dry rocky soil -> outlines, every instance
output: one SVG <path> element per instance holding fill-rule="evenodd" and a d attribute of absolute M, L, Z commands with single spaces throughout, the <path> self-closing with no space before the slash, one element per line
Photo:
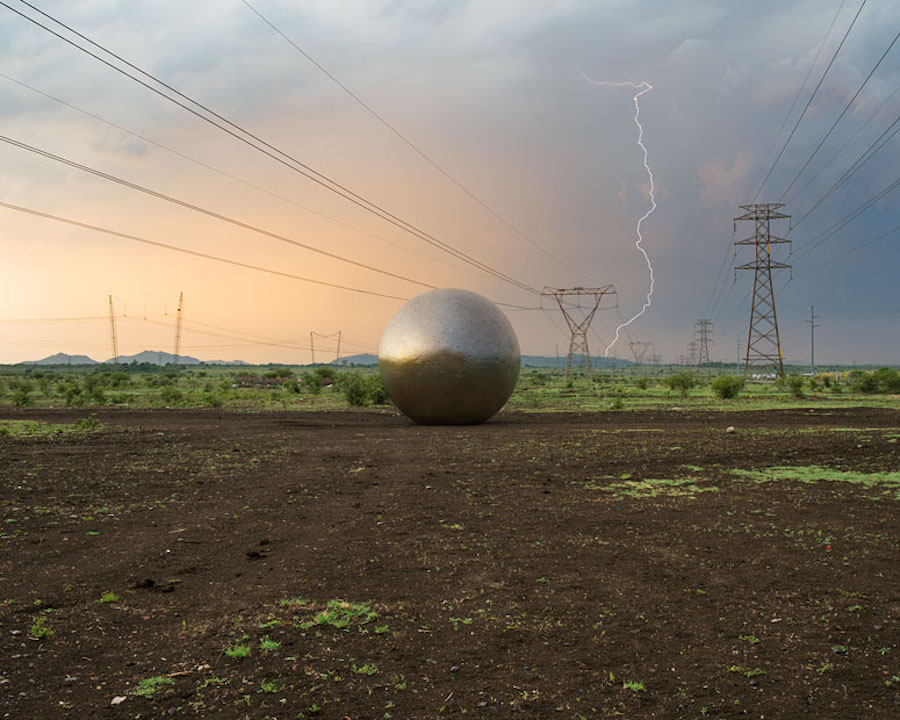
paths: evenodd
<path fill-rule="evenodd" d="M 78 431 L 0 435 L 0 718 L 436 718 L 884 719 L 900 717 L 900 589 L 898 581 L 900 410 L 844 409 L 730 413 L 637 411 L 571 415 L 504 413 L 478 427 L 418 427 L 392 411 L 233 414 L 219 411 L 101 411 Z M 83 411 L 5 409 L 3 419 L 70 424 L 88 415 Z"/>

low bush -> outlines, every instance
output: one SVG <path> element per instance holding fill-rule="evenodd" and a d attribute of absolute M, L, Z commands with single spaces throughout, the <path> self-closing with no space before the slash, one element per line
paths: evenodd
<path fill-rule="evenodd" d="M 682 399 L 686 398 L 689 391 L 697 386 L 698 380 L 694 374 L 686 372 L 682 372 L 667 377 L 664 382 L 671 390 L 679 392 Z"/>
<path fill-rule="evenodd" d="M 716 396 L 722 399 L 731 399 L 736 398 L 743 387 L 743 380 L 733 375 L 723 375 L 715 378 L 711 383 L 711 387 Z"/>
<path fill-rule="evenodd" d="M 786 380 L 786 386 L 792 397 L 799 399 L 805 398 L 804 381 L 802 377 L 797 375 L 791 375 Z"/>

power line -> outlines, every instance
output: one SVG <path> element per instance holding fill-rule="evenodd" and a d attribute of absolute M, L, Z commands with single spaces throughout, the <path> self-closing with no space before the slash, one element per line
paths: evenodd
<path fill-rule="evenodd" d="M 410 298 L 376 292 L 301 276 L 286 272 L 242 262 L 132 235 L 29 208 L 0 201 L 0 206 L 8 209 L 101 233 L 161 248 L 230 265 L 278 276 L 338 289 L 394 300 L 405 301 Z"/>
<path fill-rule="evenodd" d="M 888 127 L 844 173 L 811 207 L 792 227 L 788 232 L 788 235 L 816 210 L 829 197 L 893 138 L 900 130 L 900 114 Z"/>
<path fill-rule="evenodd" d="M 146 136 L 39 89 L 22 81 L 0 72 L 0 77 L 32 92 L 133 137 L 222 176 L 292 205 L 302 210 L 354 231 L 368 236 L 432 261 L 471 272 L 473 268 L 461 265 L 428 255 L 419 251 L 304 205 L 292 199 L 263 187 L 150 138 Z"/>
<path fill-rule="evenodd" d="M 788 111 L 785 115 L 781 125 L 779 129 L 773 138 L 766 155 L 753 180 L 750 185 L 751 188 L 755 186 L 776 145 L 778 139 L 781 135 L 812 72 L 824 47 L 845 4 L 845 0 L 841 0 L 839 7 L 832 19 L 830 24 L 800 86 L 799 86 Z M 759 191 L 754 199 L 759 196 Z"/>
<path fill-rule="evenodd" d="M 834 161 L 848 147 L 861 131 L 865 129 L 874 118 L 894 97 L 900 90 L 900 86 L 897 86 L 853 133 L 840 147 L 831 157 L 822 164 L 822 168 L 826 168 L 831 167 Z M 786 202 L 790 203 L 799 195 L 817 178 L 821 170 L 812 175 Z"/>
<path fill-rule="evenodd" d="M 474 258 L 395 215 L 261 138 L 149 73 L 25 0 L 20 2 L 91 45 L 195 106 L 190 106 L 127 71 L 40 22 L 36 19 L 0 0 L 0 4 L 25 19 L 146 88 L 268 157 L 404 231 L 504 281 L 530 293 L 539 295 L 540 291 Z"/>
<path fill-rule="evenodd" d="M 584 279 L 592 279 L 574 267 L 566 263 L 528 236 L 434 160 L 412 141 L 337 77 L 307 52 L 272 21 L 247 0 L 242 0 L 243 4 L 275 32 L 381 124 L 454 185 L 519 237 L 527 242 L 546 256 Z"/>
<path fill-rule="evenodd" d="M 775 168 L 809 108 L 823 82 L 856 22 L 862 10 L 866 4 L 867 0 L 862 0 L 861 4 L 837 48 L 831 58 L 799 117 L 774 161 L 754 196 L 754 201 L 758 198 L 762 190 Z"/>
<path fill-rule="evenodd" d="M 847 103 L 839 115 L 820 141 L 809 157 L 794 177 L 781 195 L 780 200 L 783 200 L 794 184 L 805 170 L 844 116 L 866 85 L 890 51 L 900 37 L 900 32 L 898 32 L 872 69 Z"/>
<path fill-rule="evenodd" d="M 865 248 L 887 237 L 900 231 L 900 224 L 869 240 L 823 262 L 818 265 L 808 269 L 797 275 L 796 277 L 803 277 L 816 271 L 836 261 Z"/>
<path fill-rule="evenodd" d="M 798 256 L 798 260 L 807 255 L 851 222 L 857 217 L 900 185 L 900 177 L 890 183 L 868 200 L 859 206 L 808 242 L 812 243 L 808 247 L 804 247 Z"/>
<path fill-rule="evenodd" d="M 0 141 L 55 161 L 134 190 L 225 222 L 301 248 L 334 259 L 387 276 L 424 287 L 434 289 L 433 285 L 347 258 L 343 256 L 301 242 L 259 227 L 201 207 L 180 199 L 129 181 L 17 140 L 0 134 Z"/>

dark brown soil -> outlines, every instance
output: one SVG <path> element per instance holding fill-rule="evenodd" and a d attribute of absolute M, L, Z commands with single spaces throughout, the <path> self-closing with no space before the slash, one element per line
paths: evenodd
<path fill-rule="evenodd" d="M 899 472 L 900 410 L 844 409 L 738 413 L 630 412 L 589 415 L 505 414 L 480 427 L 419 427 L 390 412 L 236 414 L 204 411 L 100 411 L 103 430 L 80 434 L 0 440 L 0 718 L 463 718 L 895 718 L 900 717 L 900 614 L 898 488 L 872 482 L 763 482 L 731 472 L 773 466 L 811 466 L 868 473 Z M 4 410 L 4 417 L 70 423 L 85 412 Z M 133 694 L 142 681 L 163 676 L 151 698 Z M 250 649 L 245 659 L 224 654 L 242 645 Z M 347 627 L 328 624 L 343 613 Z"/>

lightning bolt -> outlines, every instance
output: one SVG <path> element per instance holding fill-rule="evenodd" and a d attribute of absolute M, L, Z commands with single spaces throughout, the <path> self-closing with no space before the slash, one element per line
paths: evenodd
<path fill-rule="evenodd" d="M 643 165 L 649 179 L 649 194 L 651 205 L 638 221 L 636 227 L 637 238 L 635 245 L 645 259 L 649 274 L 649 287 L 644 304 L 639 312 L 629 319 L 621 323 L 616 329 L 613 341 L 606 347 L 604 355 L 608 356 L 610 351 L 619 339 L 621 331 L 643 315 L 651 305 L 655 281 L 653 268 L 648 254 L 643 246 L 642 226 L 644 222 L 656 209 L 654 178 L 648 162 L 648 151 L 643 142 L 644 131 L 640 121 L 640 109 L 639 98 L 654 88 L 647 82 L 642 82 L 638 84 L 631 82 L 612 82 L 595 80 L 582 73 L 585 79 L 593 84 L 604 87 L 627 87 L 636 91 L 633 97 L 635 110 L 634 121 L 638 129 L 637 144 L 643 152 Z"/>

